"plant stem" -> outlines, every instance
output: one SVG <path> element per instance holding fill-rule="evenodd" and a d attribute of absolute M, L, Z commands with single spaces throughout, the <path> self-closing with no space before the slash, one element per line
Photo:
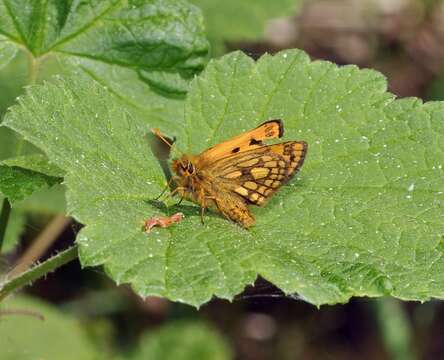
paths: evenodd
<path fill-rule="evenodd" d="M 39 73 L 40 59 L 35 57 L 30 51 L 26 51 L 28 59 L 28 81 L 29 85 L 32 85 L 36 83 Z"/>
<path fill-rule="evenodd" d="M 51 272 L 78 257 L 78 249 L 76 245 L 71 247 L 50 258 L 44 262 L 24 272 L 17 276 L 10 279 L 7 279 L 4 283 L 0 285 L 0 302 L 11 293 L 26 285 L 27 285 L 33 281 L 42 277 L 48 273 Z"/>
<path fill-rule="evenodd" d="M 411 326 L 404 309 L 400 301 L 396 299 L 388 298 L 377 299 L 375 303 L 376 313 L 381 333 L 389 358 L 396 360 L 403 360 L 414 359 L 415 357 L 412 347 L 412 331 Z"/>
<path fill-rule="evenodd" d="M 11 206 L 8 199 L 4 197 L 2 204 L 2 206 L 0 214 L 0 252 L 1 254 L 2 245 L 3 245 L 7 227 L 10 215 L 11 210 Z"/>

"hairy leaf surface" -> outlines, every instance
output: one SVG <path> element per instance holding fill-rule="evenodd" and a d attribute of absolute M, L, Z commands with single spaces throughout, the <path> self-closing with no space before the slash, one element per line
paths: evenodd
<path fill-rule="evenodd" d="M 285 187 L 263 208 L 253 208 L 258 222 L 249 232 L 213 213 L 208 215 L 204 226 L 200 224 L 198 206 L 189 203 L 171 208 L 169 212 L 182 211 L 186 217 L 181 223 L 146 235 L 140 228 L 144 219 L 163 212 L 165 207 L 153 200 L 165 185 L 165 177 L 146 140 L 148 117 L 144 119 L 128 111 L 99 85 L 81 77 L 32 88 L 8 116 L 5 122 L 47 153 L 51 161 L 67 172 L 69 212 L 85 225 L 78 237 L 82 264 L 86 266 L 104 264 L 109 275 L 118 283 L 129 282 L 140 295 L 159 295 L 199 306 L 213 296 L 231 299 L 260 274 L 287 293 L 296 293 L 313 304 L 345 302 L 352 296 L 378 296 L 391 295 L 399 298 L 423 300 L 444 297 L 443 223 L 444 179 L 444 105 L 438 102 L 423 104 L 417 99 L 395 100 L 394 96 L 386 92 L 386 81 L 379 73 L 350 66 L 339 67 L 327 62 L 311 62 L 302 51 L 290 50 L 273 56 L 265 55 L 256 62 L 242 53 L 233 53 L 211 63 L 202 75 L 193 82 L 185 108 L 185 133 L 179 133 L 170 125 L 161 130 L 177 137 L 178 149 L 187 152 L 197 152 L 270 119 L 281 118 L 285 126 L 284 140 L 306 140 L 309 146 L 307 159 L 297 178 Z"/>

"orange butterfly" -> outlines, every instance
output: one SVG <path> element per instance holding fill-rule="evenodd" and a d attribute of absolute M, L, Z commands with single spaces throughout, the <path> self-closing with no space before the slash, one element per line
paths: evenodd
<path fill-rule="evenodd" d="M 254 224 L 255 220 L 247 205 L 264 205 L 266 199 L 272 196 L 283 184 L 287 183 L 303 164 L 307 149 L 307 143 L 303 141 L 290 141 L 267 146 L 261 141 L 282 137 L 284 132 L 282 120 L 270 120 L 249 131 L 216 145 L 197 155 L 190 155 L 186 154 L 172 162 L 172 169 L 175 174 L 172 179 L 178 185 L 171 195 L 178 193 L 182 196 L 200 205 L 202 222 L 205 209 L 210 208 L 220 211 L 224 216 L 246 228 Z M 156 129 L 152 131 L 169 145 L 172 146 Z"/>

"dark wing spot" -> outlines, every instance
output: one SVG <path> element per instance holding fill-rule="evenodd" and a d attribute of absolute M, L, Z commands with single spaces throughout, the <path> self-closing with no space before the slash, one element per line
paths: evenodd
<path fill-rule="evenodd" d="M 236 153 L 240 151 L 240 147 L 237 147 L 233 149 L 232 148 L 231 153 Z"/>
<path fill-rule="evenodd" d="M 252 140 L 251 138 L 249 143 L 250 147 L 252 145 L 261 145 L 262 143 L 262 141 L 254 139 L 253 137 Z"/>
<path fill-rule="evenodd" d="M 270 123 L 274 124 L 273 123 L 278 125 L 279 131 L 278 138 L 282 137 L 284 133 L 284 129 L 283 122 L 281 119 L 275 119 L 273 120 L 269 120 L 261 124 L 260 126 L 263 126 L 265 124 Z"/>

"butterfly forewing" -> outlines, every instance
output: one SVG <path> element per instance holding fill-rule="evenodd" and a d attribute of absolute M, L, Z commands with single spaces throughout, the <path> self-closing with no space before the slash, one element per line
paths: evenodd
<path fill-rule="evenodd" d="M 201 164 L 211 163 L 225 157 L 262 147 L 264 145 L 261 141 L 282 137 L 283 133 L 283 125 L 281 120 L 270 120 L 247 132 L 241 134 L 227 141 L 218 144 L 201 153 L 198 157 Z"/>

